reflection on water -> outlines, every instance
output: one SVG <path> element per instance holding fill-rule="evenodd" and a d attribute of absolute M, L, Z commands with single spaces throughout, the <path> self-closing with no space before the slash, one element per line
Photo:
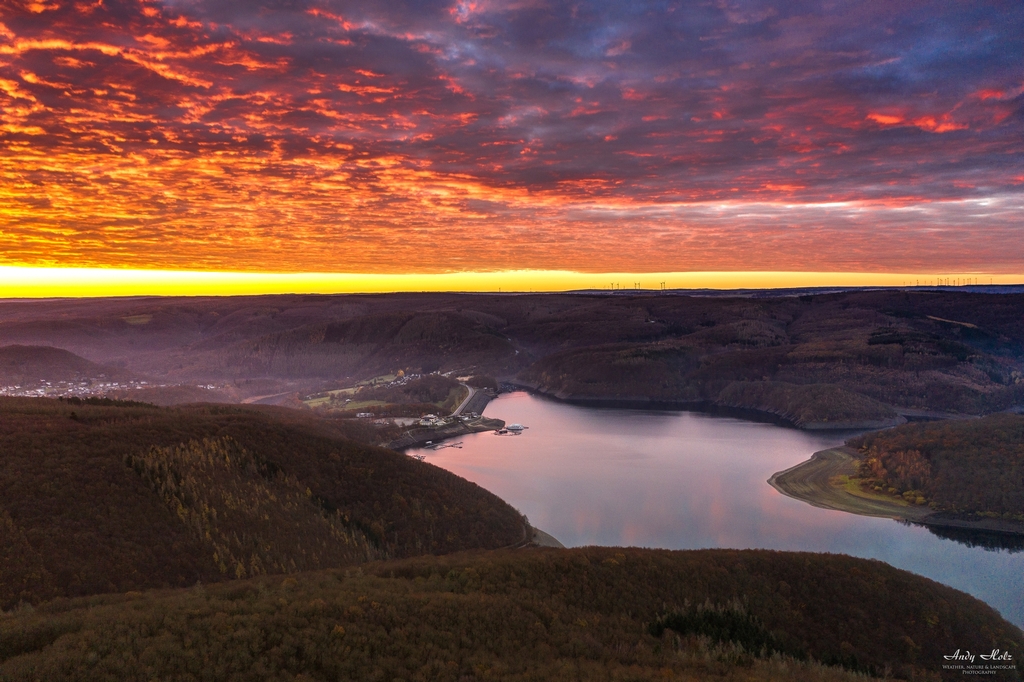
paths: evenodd
<path fill-rule="evenodd" d="M 949 527 L 925 526 L 930 532 L 939 537 L 951 540 L 973 548 L 979 548 L 991 551 L 1006 551 L 1012 553 L 1024 552 L 1024 536 L 1000 532 Z"/>
<path fill-rule="evenodd" d="M 1024 624 L 1024 597 L 1020 577 L 1024 572 L 1024 555 L 967 546 L 935 535 L 931 529 L 817 508 L 781 495 L 765 482 L 772 474 L 805 460 L 815 451 L 841 443 L 847 435 L 803 432 L 766 424 L 692 413 L 588 408 L 564 404 L 520 392 L 504 394 L 487 406 L 486 415 L 529 426 L 520 436 L 501 436 L 485 433 L 462 437 L 463 447 L 409 452 L 486 487 L 528 516 L 532 524 L 552 534 L 566 546 L 617 545 L 686 549 L 721 547 L 833 552 L 878 559 L 955 587 L 985 600 L 1018 625 Z"/>

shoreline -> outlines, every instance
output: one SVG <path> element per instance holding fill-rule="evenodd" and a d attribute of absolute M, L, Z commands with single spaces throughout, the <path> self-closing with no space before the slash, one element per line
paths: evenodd
<path fill-rule="evenodd" d="M 708 400 L 661 400 L 644 397 L 622 398 L 582 397 L 549 392 L 540 387 L 517 380 L 502 382 L 516 390 L 525 390 L 549 399 L 568 404 L 588 407 L 622 409 L 638 409 L 664 411 L 683 411 L 735 418 L 758 423 L 768 423 L 804 431 L 858 431 L 875 430 L 892 427 L 908 420 L 901 415 L 894 419 L 836 422 L 817 422 L 799 423 L 781 414 L 770 410 L 735 406 Z"/>
<path fill-rule="evenodd" d="M 459 422 L 438 428 L 432 427 L 421 427 L 413 429 L 387 444 L 388 449 L 400 452 L 413 448 L 439 444 L 446 440 L 475 433 L 491 431 L 505 427 L 505 422 L 499 419 L 481 418 L 468 422 Z"/>
<path fill-rule="evenodd" d="M 428 444 L 434 445 L 450 439 L 475 433 L 497 430 L 506 426 L 503 420 L 480 416 L 467 422 L 459 420 L 452 424 L 438 428 L 430 427 L 413 428 L 385 446 L 389 449 L 400 452 L 411 448 L 422 447 Z M 458 406 L 452 416 L 457 417 L 463 412 L 469 411 L 481 414 L 488 403 L 496 396 L 491 389 L 472 389 L 468 397 Z"/>
<path fill-rule="evenodd" d="M 987 519 L 971 520 L 947 517 L 924 506 L 916 506 L 885 495 L 875 495 L 862 491 L 852 492 L 850 487 L 837 485 L 833 480 L 837 477 L 857 474 L 857 453 L 846 445 L 815 452 L 811 458 L 788 469 L 775 473 L 766 481 L 778 492 L 816 507 L 860 515 L 886 518 L 927 526 L 1024 536 L 1024 524 L 1002 519 Z"/>

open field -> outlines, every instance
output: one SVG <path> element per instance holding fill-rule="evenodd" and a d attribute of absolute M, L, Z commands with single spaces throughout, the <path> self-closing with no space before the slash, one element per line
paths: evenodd
<path fill-rule="evenodd" d="M 411 374 L 407 376 L 387 375 L 359 382 L 354 385 L 313 394 L 302 399 L 303 406 L 326 413 L 334 413 L 344 416 L 352 416 L 370 409 L 375 417 L 417 417 L 429 413 L 443 416 L 456 415 L 459 407 L 473 395 L 474 389 L 447 376 L 436 374 L 423 376 Z"/>

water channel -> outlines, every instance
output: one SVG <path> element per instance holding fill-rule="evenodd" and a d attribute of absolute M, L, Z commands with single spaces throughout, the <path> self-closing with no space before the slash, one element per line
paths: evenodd
<path fill-rule="evenodd" d="M 813 452 L 842 443 L 851 433 L 816 433 L 700 413 L 593 408 L 565 404 L 522 392 L 503 394 L 489 404 L 484 414 L 529 427 L 520 435 L 498 436 L 490 432 L 461 437 L 462 447 L 410 451 L 497 494 L 566 546 L 613 545 L 675 549 L 724 548 L 757 548 L 839 553 L 880 560 L 960 589 L 987 602 L 1014 624 L 1024 627 L 1024 552 L 971 546 L 937 536 L 923 527 L 817 508 L 780 494 L 765 482 L 772 474 L 806 460 Z"/>

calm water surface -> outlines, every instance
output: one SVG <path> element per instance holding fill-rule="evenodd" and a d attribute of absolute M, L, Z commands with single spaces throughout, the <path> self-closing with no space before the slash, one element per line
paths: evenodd
<path fill-rule="evenodd" d="M 814 451 L 840 444 L 849 434 L 816 434 L 772 425 L 686 412 L 661 412 L 578 407 L 519 392 L 502 395 L 488 405 L 485 414 L 530 427 L 520 436 L 501 436 L 485 433 L 462 437 L 462 448 L 409 451 L 490 490 L 527 515 L 533 525 L 552 534 L 566 546 L 613 545 L 681 549 L 714 548 L 760 548 L 840 553 L 878 559 L 968 592 L 989 603 L 1018 626 L 1024 625 L 1024 553 L 974 548 L 935 536 L 922 527 L 816 508 L 779 494 L 765 482 L 772 474 L 806 460 Z"/>

